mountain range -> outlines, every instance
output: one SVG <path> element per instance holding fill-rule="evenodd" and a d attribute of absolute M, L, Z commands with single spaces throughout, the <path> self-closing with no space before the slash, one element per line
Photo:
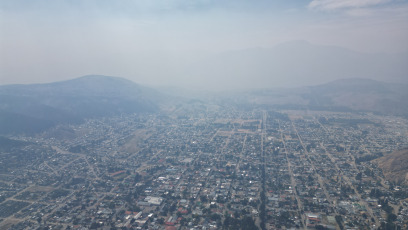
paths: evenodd
<path fill-rule="evenodd" d="M 328 83 L 312 86 L 302 87 L 273 89 L 255 90 L 248 91 L 242 94 L 235 95 L 233 100 L 237 103 L 241 102 L 264 105 L 279 109 L 293 109 L 331 111 L 349 111 L 372 112 L 384 115 L 394 115 L 408 117 L 408 94 L 407 90 L 408 84 L 404 84 L 388 83 L 374 80 L 357 78 L 351 78 L 336 80 Z"/>
<path fill-rule="evenodd" d="M 333 106 L 349 108 L 349 109 L 357 111 L 367 111 L 387 115 L 393 115 L 408 116 L 408 101 L 405 99 L 408 98 L 408 84 L 404 84 L 388 83 L 366 79 L 344 79 L 317 86 L 308 87 L 310 94 L 306 96 L 309 100 L 309 105 L 317 107 L 323 106 L 324 107 Z"/>
<path fill-rule="evenodd" d="M 365 79 L 344 79 L 314 86 L 292 88 L 270 89 L 242 91 L 233 93 L 213 94 L 201 94 L 195 90 L 196 95 L 183 94 L 181 90 L 177 91 L 179 95 L 175 94 L 174 90 L 170 93 L 162 89 L 160 91 L 139 85 L 127 79 L 106 76 L 90 75 L 71 80 L 44 84 L 18 85 L 6 85 L 0 86 L 0 135 L 24 133 L 31 134 L 41 132 L 59 124 L 76 124 L 81 122 L 85 119 L 132 113 L 153 113 L 162 111 L 164 107 L 171 108 L 174 103 L 178 104 L 196 99 L 204 103 L 210 101 L 217 103 L 221 106 L 225 103 L 233 103 L 239 106 L 266 106 L 266 108 L 285 109 L 302 109 L 332 111 L 360 111 L 408 117 L 407 84 L 397 84 Z"/>
<path fill-rule="evenodd" d="M 392 54 L 382 53 L 367 53 L 359 52 L 340 47 L 332 46 L 315 45 L 305 41 L 291 41 L 269 48 L 252 48 L 225 52 L 210 56 L 191 65 L 183 74 L 194 80 L 191 84 L 199 85 L 203 87 L 219 89 L 232 89 L 286 87 L 295 87 L 315 85 L 330 82 L 338 79 L 357 78 L 362 78 L 394 83 L 408 83 L 408 53 L 404 52 Z"/>

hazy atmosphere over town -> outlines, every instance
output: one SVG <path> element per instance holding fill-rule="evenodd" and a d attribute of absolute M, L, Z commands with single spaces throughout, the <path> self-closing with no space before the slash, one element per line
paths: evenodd
<path fill-rule="evenodd" d="M 178 86 L 210 89 L 237 88 L 268 88 L 276 86 L 301 86 L 328 82 L 335 79 L 356 77 L 383 80 L 406 80 L 408 54 L 408 2 L 403 0 L 299 0 L 255 1 L 242 0 L 228 1 L 200 0 L 123 0 L 119 1 L 97 0 L 86 0 L 58 1 L 42 0 L 29 1 L 1 0 L 1 84 L 26 83 L 42 83 L 69 79 L 90 74 L 99 74 L 124 77 L 140 84 Z"/>
<path fill-rule="evenodd" d="M 0 0 L 0 229 L 79 229 L 147 229 L 164 230 L 257 229 L 402 230 L 408 228 L 408 0 L 234 0 Z"/>

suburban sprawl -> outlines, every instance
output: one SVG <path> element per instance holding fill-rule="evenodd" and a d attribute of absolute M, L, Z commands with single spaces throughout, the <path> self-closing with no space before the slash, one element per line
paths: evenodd
<path fill-rule="evenodd" d="M 77 125 L 60 125 L 36 136 L 15 135 L 11 138 L 17 142 L 0 155 L 0 229 L 225 229 L 408 229 L 408 186 L 387 180 L 373 160 L 397 150 L 408 147 L 408 121 L 401 117 L 377 115 L 370 113 L 317 111 L 307 110 L 273 110 L 267 107 L 241 108 L 227 105 L 222 107 L 193 101 L 156 114 L 138 114 L 92 119 Z"/>

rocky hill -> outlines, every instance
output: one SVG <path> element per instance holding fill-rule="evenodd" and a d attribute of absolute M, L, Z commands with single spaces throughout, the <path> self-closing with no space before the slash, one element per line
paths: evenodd
<path fill-rule="evenodd" d="M 408 148 L 404 149 L 395 151 L 392 153 L 382 157 L 374 160 L 383 171 L 384 174 L 387 180 L 408 185 Z"/>

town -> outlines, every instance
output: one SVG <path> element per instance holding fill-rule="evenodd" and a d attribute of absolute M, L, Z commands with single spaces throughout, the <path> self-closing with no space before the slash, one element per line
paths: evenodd
<path fill-rule="evenodd" d="M 81 125 L 61 125 L 35 137 L 19 135 L 12 138 L 23 144 L 3 152 L 0 156 L 0 229 L 245 229 L 408 229 L 408 186 L 387 180 L 373 160 L 396 150 L 408 147 L 408 121 L 400 117 L 379 115 L 368 113 L 301 110 L 275 110 L 266 107 L 242 108 L 231 106 L 204 105 L 199 102 L 177 106 L 159 114 L 134 114 L 88 120 Z"/>

